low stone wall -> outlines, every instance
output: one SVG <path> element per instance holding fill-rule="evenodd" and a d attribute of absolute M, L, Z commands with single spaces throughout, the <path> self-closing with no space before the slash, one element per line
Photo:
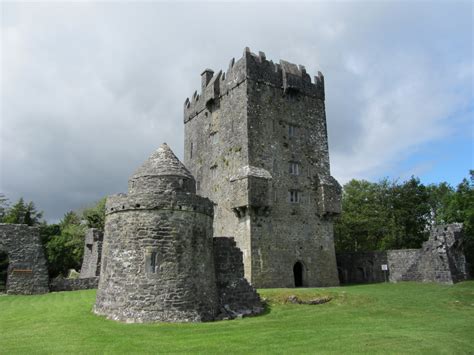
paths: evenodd
<path fill-rule="evenodd" d="M 255 289 L 248 283 L 244 276 L 244 269 L 242 251 L 237 247 L 233 238 L 227 237 L 216 237 L 214 240 L 214 258 L 215 270 L 218 294 L 221 307 L 222 317 L 226 317 L 233 318 L 248 315 L 253 315 L 261 313 L 264 309 L 259 296 Z"/>
<path fill-rule="evenodd" d="M 82 290 L 89 289 L 94 289 L 98 288 L 99 277 L 84 278 L 70 279 L 66 279 L 62 277 L 58 277 L 52 280 L 51 279 L 50 288 L 51 292 L 70 291 Z"/>
<path fill-rule="evenodd" d="M 372 283 L 388 281 L 388 271 L 382 271 L 382 265 L 387 264 L 387 255 L 385 251 L 369 251 L 367 252 L 351 252 L 337 253 L 336 255 L 339 280 L 341 284 L 364 283 Z"/>

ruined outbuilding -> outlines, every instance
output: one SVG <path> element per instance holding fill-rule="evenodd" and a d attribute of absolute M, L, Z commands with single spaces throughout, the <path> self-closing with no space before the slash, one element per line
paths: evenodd
<path fill-rule="evenodd" d="M 38 228 L 20 224 L 0 224 L 0 251 L 8 256 L 8 261 L 6 292 L 9 294 L 39 294 L 49 292 L 48 281 L 49 283 L 48 272 L 46 262 Z"/>
<path fill-rule="evenodd" d="M 128 194 L 113 195 L 107 198 L 106 213 L 100 280 L 94 312 L 111 319 L 127 322 L 152 322 L 156 321 L 183 322 L 205 321 L 259 313 L 263 310 L 258 295 L 243 277 L 242 253 L 226 238 L 213 238 L 214 205 L 210 200 L 195 194 L 195 181 L 192 175 L 176 157 L 167 145 L 163 144 L 135 173 L 129 180 Z"/>
<path fill-rule="evenodd" d="M 429 240 L 424 242 L 421 249 L 391 250 L 387 251 L 388 267 L 390 271 L 390 282 L 407 281 L 437 282 L 451 284 L 469 279 L 468 274 L 465 257 L 462 248 L 463 233 L 462 230 L 462 224 L 458 223 L 435 226 L 431 231 Z"/>
<path fill-rule="evenodd" d="M 462 246 L 463 239 L 462 224 L 454 223 L 455 224 L 440 225 L 432 228 L 429 239 L 424 242 L 421 249 L 408 249 L 343 253 L 337 253 L 338 270 L 341 283 L 364 283 L 389 281 L 394 282 L 404 281 L 435 282 L 450 284 L 463 281 L 468 279 L 467 265 Z M 382 270 L 383 265 L 386 271 Z"/>

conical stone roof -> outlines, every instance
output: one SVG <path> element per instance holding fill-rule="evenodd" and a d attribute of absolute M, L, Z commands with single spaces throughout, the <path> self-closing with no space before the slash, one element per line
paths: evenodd
<path fill-rule="evenodd" d="M 166 143 L 163 143 L 144 163 L 141 167 L 138 168 L 131 178 L 131 179 L 135 179 L 143 177 L 156 176 L 176 176 L 190 179 L 194 179 L 192 175 L 184 165 L 179 160 Z"/>

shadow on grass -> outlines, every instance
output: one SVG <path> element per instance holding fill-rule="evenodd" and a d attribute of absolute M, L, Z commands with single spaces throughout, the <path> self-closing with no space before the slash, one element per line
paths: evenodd
<path fill-rule="evenodd" d="M 266 300 L 262 300 L 262 302 L 264 309 L 260 314 L 256 315 L 256 317 L 258 317 L 265 316 L 270 314 L 272 310 L 272 305 Z"/>
<path fill-rule="evenodd" d="M 387 281 L 388 282 L 375 282 L 357 283 L 348 283 L 340 284 L 339 288 L 340 287 L 342 288 L 349 287 L 359 286 L 372 285 L 389 284 L 391 283 Z"/>

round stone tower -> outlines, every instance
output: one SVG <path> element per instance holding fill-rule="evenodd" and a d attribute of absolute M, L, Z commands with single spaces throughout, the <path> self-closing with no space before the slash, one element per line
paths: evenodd
<path fill-rule="evenodd" d="M 94 312 L 111 319 L 128 322 L 144 322 L 163 321 L 180 322 L 213 320 L 219 311 L 213 255 L 213 205 L 211 201 L 195 194 L 195 179 L 165 143 L 136 171 L 129 181 L 129 194 L 119 194 L 108 197 L 106 205 L 106 214 L 100 282 Z"/>

